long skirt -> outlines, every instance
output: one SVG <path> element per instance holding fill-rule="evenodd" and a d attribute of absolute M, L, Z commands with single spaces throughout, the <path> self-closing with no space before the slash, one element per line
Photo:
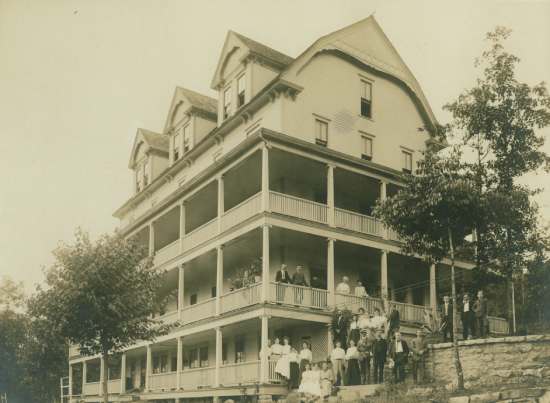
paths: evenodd
<path fill-rule="evenodd" d="M 290 372 L 289 385 L 289 389 L 296 389 L 299 387 L 300 383 L 300 371 L 299 364 L 296 362 L 291 361 L 290 364 Z"/>
<path fill-rule="evenodd" d="M 351 329 L 350 333 L 349 338 L 354 341 L 354 342 L 356 346 L 360 338 L 360 329 L 356 328 L 355 329 Z"/>
<path fill-rule="evenodd" d="M 348 365 L 346 373 L 346 385 L 360 385 L 361 383 L 361 375 L 358 360 L 356 359 L 349 359 L 348 361 Z"/>
<path fill-rule="evenodd" d="M 290 375 L 290 364 L 289 360 L 288 355 L 284 354 L 278 360 L 275 367 L 275 372 L 279 374 L 285 378 L 288 379 Z"/>

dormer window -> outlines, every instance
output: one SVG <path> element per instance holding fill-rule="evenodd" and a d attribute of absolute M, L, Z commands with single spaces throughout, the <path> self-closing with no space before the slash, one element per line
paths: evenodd
<path fill-rule="evenodd" d="M 231 102 L 232 94 L 231 87 L 229 87 L 224 90 L 223 97 L 223 118 L 226 119 L 229 117 L 231 109 Z"/>
<path fill-rule="evenodd" d="M 182 149 L 183 135 L 181 131 L 181 129 L 179 129 L 174 136 L 173 141 L 173 161 L 176 162 L 182 155 Z"/>
<path fill-rule="evenodd" d="M 137 165 L 136 170 L 136 192 L 139 192 L 146 187 L 149 183 L 149 162 L 147 158 Z"/>
<path fill-rule="evenodd" d="M 237 107 L 241 107 L 245 102 L 245 92 L 246 86 L 245 75 L 243 74 L 238 78 L 237 83 L 237 92 L 238 90 L 237 100 L 238 104 Z"/>

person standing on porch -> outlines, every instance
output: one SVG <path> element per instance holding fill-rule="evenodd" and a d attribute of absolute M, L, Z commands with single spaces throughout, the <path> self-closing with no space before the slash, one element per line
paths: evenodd
<path fill-rule="evenodd" d="M 394 340 L 390 341 L 389 355 L 393 363 L 393 371 L 394 379 L 396 383 L 400 383 L 404 381 L 405 377 L 405 367 L 409 354 L 409 349 L 408 345 L 405 340 L 401 340 L 401 335 L 399 331 L 394 332 Z"/>
<path fill-rule="evenodd" d="M 298 362 L 299 358 L 297 350 L 292 346 L 290 353 L 288 357 L 289 359 L 289 376 L 288 389 L 291 390 L 298 389 L 300 382 L 301 375 L 300 366 Z"/>
<path fill-rule="evenodd" d="M 341 344 L 340 341 L 336 341 L 335 346 L 331 353 L 330 358 L 332 363 L 334 375 L 335 385 L 341 386 L 345 386 L 344 373 L 344 364 L 346 353 Z"/>
<path fill-rule="evenodd" d="M 299 359 L 300 373 L 301 373 L 305 370 L 306 364 L 311 363 L 312 361 L 312 353 L 308 343 L 304 341 L 302 344 L 302 348 L 299 355 Z"/>
<path fill-rule="evenodd" d="M 359 315 L 355 314 L 354 314 L 350 323 L 349 328 L 349 338 L 348 343 L 349 345 L 349 341 L 353 340 L 356 346 L 360 338 L 359 317 Z"/>
<path fill-rule="evenodd" d="M 292 278 L 292 284 L 298 286 L 305 287 L 309 286 L 304 274 L 302 266 L 298 265 L 296 268 L 296 271 Z M 303 301 L 304 294 L 304 290 L 301 288 L 295 288 L 295 304 L 301 305 Z"/>
<path fill-rule="evenodd" d="M 271 346 L 271 354 L 270 356 L 272 360 L 276 363 L 278 361 L 282 354 L 282 347 L 280 343 L 279 337 L 275 337 L 273 344 Z"/>
<path fill-rule="evenodd" d="M 285 297 L 286 288 L 286 284 L 291 283 L 291 278 L 287 270 L 286 264 L 281 264 L 280 270 L 277 271 L 275 280 L 277 284 L 276 289 L 277 298 L 277 302 L 280 303 L 284 301 Z"/>
<path fill-rule="evenodd" d="M 279 374 L 288 380 L 290 377 L 290 368 L 289 355 L 291 351 L 291 347 L 289 342 L 289 338 L 285 336 L 283 339 L 283 344 L 281 347 L 281 356 L 278 360 L 275 368 L 275 372 Z"/>
<path fill-rule="evenodd" d="M 479 290 L 477 294 L 477 298 L 473 305 L 473 309 L 475 314 L 477 337 L 486 338 L 487 334 L 488 326 L 488 317 L 487 300 L 484 296 L 482 290 Z"/>
<path fill-rule="evenodd" d="M 364 298 L 368 297 L 368 295 L 366 289 L 363 285 L 361 281 L 362 280 L 358 280 L 356 285 L 354 291 L 355 296 L 360 298 Z"/>
<path fill-rule="evenodd" d="M 346 378 L 346 385 L 352 386 L 361 384 L 361 374 L 359 366 L 359 352 L 354 341 L 350 340 L 348 349 L 347 349 L 345 358 L 347 363 Z"/>
<path fill-rule="evenodd" d="M 440 329 L 443 335 L 443 341 L 446 342 L 450 339 L 452 342 L 453 336 L 453 312 L 452 303 L 450 300 L 449 296 L 443 296 L 443 303 L 441 307 L 441 324 Z"/>
<path fill-rule="evenodd" d="M 391 304 L 390 307 L 390 313 L 388 319 L 388 332 L 387 337 L 388 339 L 392 338 L 395 332 L 399 330 L 400 324 L 400 315 L 398 310 L 397 309 L 395 304 Z"/>
<path fill-rule="evenodd" d="M 372 350 L 374 370 L 374 383 L 384 383 L 384 366 L 386 361 L 387 351 L 387 344 L 386 340 L 382 338 L 382 331 L 378 330 L 376 333 L 376 338 L 373 344 Z"/>
<path fill-rule="evenodd" d="M 369 315 L 366 314 L 365 309 L 362 307 L 358 309 L 358 314 L 359 318 L 358 323 L 360 331 L 362 331 L 370 327 L 370 322 Z"/>
<path fill-rule="evenodd" d="M 463 339 L 466 340 L 472 337 L 472 330 L 474 324 L 475 316 L 472 305 L 470 301 L 469 295 L 467 293 L 463 295 L 463 300 L 461 310 L 461 317 L 463 328 Z"/>
<path fill-rule="evenodd" d="M 417 330 L 416 334 L 416 338 L 411 341 L 411 345 L 410 350 L 411 350 L 412 368 L 413 379 L 415 384 L 418 384 L 419 380 L 419 372 L 421 372 L 420 378 L 423 383 L 425 376 L 425 359 L 427 352 L 427 344 L 422 330 Z"/>
<path fill-rule="evenodd" d="M 372 350 L 373 340 L 368 329 L 363 329 L 365 330 L 361 330 L 361 337 L 357 345 L 357 348 L 359 352 L 359 361 L 361 373 L 362 381 L 363 384 L 370 384 L 371 378 L 370 374 Z"/>
<path fill-rule="evenodd" d="M 347 335 L 348 325 L 347 320 L 342 310 L 338 309 L 336 312 L 336 316 L 333 319 L 332 325 L 332 329 L 334 341 L 339 341 L 342 347 L 346 348 L 347 339 Z"/>
<path fill-rule="evenodd" d="M 349 285 L 349 279 L 347 276 L 343 276 L 342 278 L 342 282 L 339 283 L 336 288 L 335 292 L 339 294 L 343 294 L 347 295 L 351 293 L 351 289 Z"/>

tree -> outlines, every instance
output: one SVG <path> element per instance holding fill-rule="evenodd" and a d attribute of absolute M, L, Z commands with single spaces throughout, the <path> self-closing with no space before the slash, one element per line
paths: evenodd
<path fill-rule="evenodd" d="M 542 235 L 538 222 L 538 208 L 530 199 L 536 192 L 518 184 L 518 180 L 525 174 L 543 167 L 550 168 L 550 157 L 541 150 L 545 138 L 537 131 L 550 125 L 550 98 L 545 83 L 530 86 L 517 80 L 515 71 L 519 58 L 505 51 L 503 43 L 512 32 L 504 27 L 498 27 L 487 35 L 489 47 L 476 62 L 476 66 L 483 68 L 483 74 L 474 87 L 462 93 L 456 101 L 445 106 L 453 115 L 453 126 L 463 131 L 462 142 L 475 150 L 477 161 L 470 166 L 475 175 L 479 201 L 493 207 L 491 213 L 476 218 L 478 267 L 498 270 L 511 285 L 513 278 L 532 262 L 541 244 Z"/>
<path fill-rule="evenodd" d="M 461 162 L 461 154 L 459 148 L 454 148 L 448 157 L 440 156 L 433 150 L 428 150 L 419 164 L 415 175 L 405 175 L 404 186 L 396 195 L 378 203 L 374 211 L 375 216 L 397 233 L 403 242 L 401 249 L 408 254 L 421 254 L 427 261 L 436 263 L 449 256 L 451 265 L 451 283 L 453 307 L 453 333 L 454 361 L 457 377 L 457 388 L 461 391 L 464 387 L 464 377 L 459 355 L 457 332 L 457 305 L 455 277 L 455 250 L 459 247 L 467 247 L 465 237 L 472 232 L 478 207 L 475 198 L 475 183 L 472 177 L 465 173 L 464 166 Z"/>
<path fill-rule="evenodd" d="M 23 306 L 25 297 L 25 293 L 21 282 L 17 283 L 8 276 L 2 276 L 0 279 L 0 309 L 4 310 L 9 311 L 13 308 L 19 308 Z"/>
<path fill-rule="evenodd" d="M 87 355 L 102 355 L 102 370 L 105 375 L 102 386 L 104 403 L 108 402 L 107 388 L 109 357 L 140 340 L 153 340 L 160 335 L 168 333 L 170 327 L 152 318 L 152 314 L 161 310 L 165 301 L 159 292 L 162 285 L 161 273 L 153 268 L 152 259 L 146 257 L 146 252 L 138 242 L 132 239 L 126 239 L 119 234 L 101 236 L 96 242 L 92 242 L 87 234 L 79 230 L 76 234 L 74 244 L 63 244 L 54 252 L 55 262 L 48 272 L 46 279 L 47 289 L 39 289 L 29 305 L 31 314 L 39 318 L 44 319 L 56 333 L 64 336 L 71 344 L 78 344 L 81 354 Z"/>

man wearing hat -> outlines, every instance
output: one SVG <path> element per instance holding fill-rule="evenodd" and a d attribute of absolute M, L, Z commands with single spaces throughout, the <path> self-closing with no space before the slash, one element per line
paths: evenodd
<path fill-rule="evenodd" d="M 469 295 L 466 293 L 463 297 L 462 305 L 461 310 L 461 316 L 463 328 L 463 339 L 466 340 L 472 337 L 472 333 L 475 317 L 474 311 L 473 310 L 473 306 L 470 301 Z"/>
<path fill-rule="evenodd" d="M 360 337 L 357 346 L 360 356 L 359 360 L 361 373 L 362 383 L 365 384 L 371 384 L 371 369 L 372 347 L 374 342 L 374 338 L 372 337 L 369 329 L 362 329 Z"/>

